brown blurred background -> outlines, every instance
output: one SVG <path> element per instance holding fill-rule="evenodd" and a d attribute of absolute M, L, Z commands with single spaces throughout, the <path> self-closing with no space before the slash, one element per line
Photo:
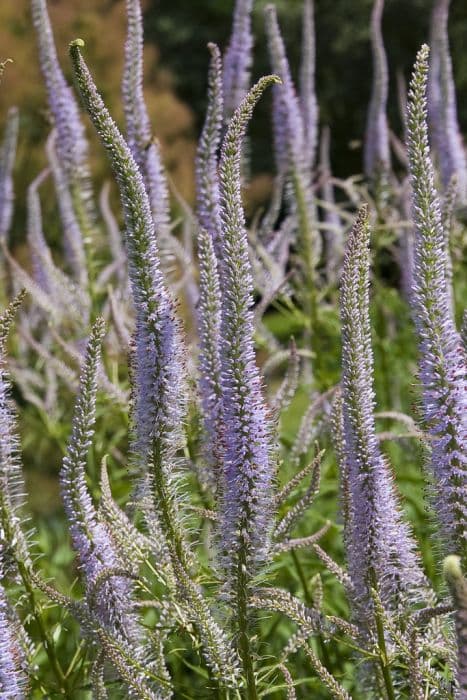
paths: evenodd
<path fill-rule="evenodd" d="M 189 201 L 193 200 L 193 162 L 196 140 L 202 122 L 205 104 L 207 58 L 206 43 L 214 40 L 224 49 L 229 37 L 233 0 L 146 0 L 143 4 L 145 16 L 145 82 L 146 98 L 155 134 L 160 140 L 168 172 L 179 190 Z M 373 0 L 315 0 L 317 35 L 317 86 L 322 123 L 330 124 L 333 136 L 332 156 L 335 173 L 343 177 L 361 170 L 361 142 L 370 87 L 371 67 L 368 24 Z M 43 82 L 39 71 L 35 37 L 31 22 L 28 0 L 0 0 L 0 61 L 10 57 L 15 62 L 7 66 L 0 88 L 0 126 L 9 106 L 18 105 L 21 115 L 20 139 L 15 174 L 17 204 L 12 235 L 13 243 L 22 241 L 25 220 L 24 193 L 27 185 L 45 163 L 44 144 L 50 125 Z M 67 51 L 68 41 L 79 36 L 86 41 L 85 55 L 99 88 L 118 123 L 123 124 L 119 94 L 126 27 L 124 0 L 49 0 L 49 9 L 61 62 L 67 76 L 71 80 Z M 400 133 L 400 119 L 397 105 L 395 71 L 399 68 L 407 77 L 419 44 L 427 39 L 431 0 L 386 0 L 383 27 L 392 70 L 389 112 L 392 128 Z M 267 97 L 261 104 L 252 124 L 253 176 L 249 200 L 257 203 L 267 197 L 272 167 L 269 102 Z M 459 94 L 460 125 L 467 126 L 467 54 L 462 50 L 467 31 L 467 4 L 462 0 L 452 0 L 450 31 L 454 65 Z M 301 0 L 276 0 L 293 70 L 297 70 L 300 50 Z M 263 10 L 266 0 L 256 0 L 254 20 L 256 38 L 254 77 L 269 71 L 263 28 Z M 98 186 L 108 174 L 107 165 L 100 146 L 91 150 L 93 157 L 93 176 Z M 89 128 L 90 138 L 96 138 Z"/>

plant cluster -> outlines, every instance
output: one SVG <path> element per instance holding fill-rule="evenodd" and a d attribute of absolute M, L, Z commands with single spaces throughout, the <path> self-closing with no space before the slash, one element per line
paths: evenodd
<path fill-rule="evenodd" d="M 0 698 L 246 698 L 467 698 L 467 333 L 456 326 L 456 289 L 465 243 L 462 212 L 467 202 L 467 164 L 459 130 L 447 32 L 448 0 L 434 0 L 431 41 L 417 55 L 407 96 L 401 89 L 405 133 L 402 141 L 390 131 L 386 115 L 389 73 L 381 28 L 384 0 L 375 0 L 371 20 L 374 75 L 364 146 L 364 176 L 341 181 L 331 175 L 329 128 L 320 128 L 316 92 L 313 0 L 303 0 L 302 64 L 296 88 L 274 5 L 265 7 L 265 24 L 272 74 L 251 85 L 254 41 L 251 26 L 252 0 L 237 0 L 230 43 L 224 53 L 210 43 L 207 109 L 196 158 L 197 201 L 193 210 L 169 183 L 143 95 L 143 30 L 140 0 L 126 0 L 128 28 L 122 86 L 125 127 L 122 133 L 107 109 L 83 57 L 83 40 L 73 40 L 69 50 L 76 86 L 68 86 L 58 61 L 45 0 L 30 0 L 41 64 L 54 126 L 46 145 L 47 167 L 30 182 L 27 204 L 30 269 L 21 266 L 7 246 L 14 201 L 12 174 L 18 131 L 18 111 L 10 111 L 0 155 L 1 294 L 6 306 L 0 321 Z M 59 485 L 76 569 L 68 590 L 54 580 L 47 558 L 41 555 L 40 530 L 28 520 L 19 432 L 38 429 L 38 419 L 49 441 L 58 440 L 59 427 L 67 429 Z M 398 399 L 388 412 L 377 411 L 375 392 L 387 358 L 372 336 L 394 339 L 394 325 L 413 326 L 417 347 L 419 408 L 412 417 Z M 248 181 L 250 150 L 246 132 L 256 105 L 266 90 L 272 92 L 272 126 L 276 173 L 270 205 L 247 223 L 242 196 Z M 433 510 L 431 532 L 419 544 L 394 476 L 390 455 L 404 461 L 401 441 L 412 456 L 418 451 L 426 507 Z M 107 153 L 118 192 L 123 222 L 113 212 L 108 185 L 95 197 L 82 106 Z M 41 188 L 51 179 L 63 235 L 61 251 L 50 249 L 41 215 Z M 386 293 L 382 263 L 389 254 L 400 268 L 401 298 Z M 340 376 L 329 377 L 327 338 L 341 339 Z M 384 303 L 375 322 L 370 309 L 370 272 L 374 260 L 374 295 Z M 284 427 L 292 414 L 301 416 L 293 435 Z M 63 403 L 75 396 L 69 430 Z M 280 335 L 273 319 L 295 332 Z"/>

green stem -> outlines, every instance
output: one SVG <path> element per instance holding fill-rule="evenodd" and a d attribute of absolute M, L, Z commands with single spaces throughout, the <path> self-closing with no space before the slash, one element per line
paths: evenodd
<path fill-rule="evenodd" d="M 239 554 L 238 567 L 237 590 L 237 611 L 238 633 L 238 649 L 242 663 L 246 682 L 246 689 L 245 698 L 248 700 L 258 700 L 256 682 L 251 654 L 249 634 L 248 593 L 248 589 L 245 546 L 241 546 Z"/>
<path fill-rule="evenodd" d="M 375 618 L 378 642 L 379 656 L 379 662 L 381 667 L 385 689 L 387 694 L 388 700 L 396 700 L 396 697 L 391 676 L 384 632 L 384 626 L 383 621 L 376 606 L 375 607 Z M 376 584 L 376 577 L 373 570 L 370 573 L 370 577 L 374 582 Z M 376 585 L 373 585 L 374 589 L 377 591 Z"/>
<path fill-rule="evenodd" d="M 43 621 L 40 609 L 37 604 L 34 590 L 30 579 L 28 570 L 26 566 L 22 561 L 18 561 L 17 564 L 19 573 L 26 591 L 31 609 L 35 620 L 38 627 L 40 636 L 49 661 L 50 667 L 57 680 L 59 690 L 66 697 L 70 697 L 70 690 L 67 679 L 56 656 L 54 644 L 48 633 Z"/>
<path fill-rule="evenodd" d="M 298 173 L 294 171 L 293 178 L 294 189 L 297 205 L 297 210 L 300 242 L 304 265 L 304 277 L 303 282 L 304 290 L 303 301 L 304 311 L 309 321 L 308 343 L 310 351 L 315 353 L 315 364 L 320 354 L 316 352 L 315 341 L 317 328 L 318 312 L 316 294 L 316 271 L 315 273 L 316 262 L 313 255 L 313 246 L 312 225 L 302 183 Z"/>
<path fill-rule="evenodd" d="M 313 599 L 310 593 L 307 581 L 298 556 L 295 550 L 291 549 L 291 554 L 296 570 L 302 586 L 306 605 L 311 608 L 313 605 Z M 321 633 L 316 635 L 316 636 L 320 649 L 325 667 L 329 670 L 331 667 L 331 662 L 326 644 Z"/>

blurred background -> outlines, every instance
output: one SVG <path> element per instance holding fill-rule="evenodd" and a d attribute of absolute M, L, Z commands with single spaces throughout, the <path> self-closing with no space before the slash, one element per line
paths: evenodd
<path fill-rule="evenodd" d="M 204 114 L 208 56 L 205 44 L 211 40 L 225 48 L 230 33 L 233 0 L 148 0 L 144 2 L 146 42 L 146 96 L 155 134 L 160 140 L 165 162 L 172 180 L 183 196 L 192 202 L 194 193 L 193 164 L 196 141 Z M 369 22 L 372 0 L 315 0 L 317 40 L 317 87 L 322 124 L 330 125 L 332 132 L 332 161 L 335 174 L 341 178 L 361 171 L 361 140 L 364 129 L 371 77 L 371 58 L 369 40 Z M 44 144 L 50 125 L 43 81 L 39 72 L 35 38 L 31 22 L 28 0 L 0 0 L 1 47 L 0 60 L 11 58 L 15 62 L 8 65 L 0 87 L 0 127 L 10 105 L 17 105 L 22 113 L 18 156 L 15 171 L 17 203 L 11 243 L 21 246 L 25 221 L 24 196 L 27 185 L 45 164 Z M 49 0 L 49 10 L 54 27 L 56 42 L 64 70 L 71 81 L 67 52 L 68 41 L 80 35 L 86 42 L 86 58 L 104 97 L 118 123 L 122 125 L 122 112 L 119 95 L 126 25 L 123 0 Z M 391 127 L 397 134 L 401 132 L 397 92 L 397 70 L 407 79 L 418 47 L 427 40 L 431 0 L 387 0 L 383 21 L 384 36 L 392 72 L 389 111 Z M 254 147 L 252 160 L 253 176 L 248 195 L 250 209 L 254 208 L 268 197 L 272 170 L 270 111 L 267 97 L 261 102 L 251 128 Z M 451 0 L 450 35 L 458 97 L 459 118 L 463 130 L 467 132 L 467 53 L 463 50 L 467 29 L 467 2 Z M 276 0 L 292 68 L 297 69 L 300 45 L 302 0 Z M 268 0 L 255 0 L 255 22 L 256 36 L 254 78 L 269 71 L 263 25 L 263 9 Z M 98 188 L 109 172 L 101 147 L 94 149 L 93 175 Z M 50 212 L 45 202 L 45 220 Z M 52 242 L 55 231 L 47 231 Z"/>

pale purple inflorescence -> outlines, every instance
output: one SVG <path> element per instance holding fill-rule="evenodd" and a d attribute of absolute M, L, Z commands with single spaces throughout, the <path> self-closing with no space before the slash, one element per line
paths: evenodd
<path fill-rule="evenodd" d="M 426 115 L 426 92 L 428 69 L 428 46 L 423 46 L 417 57 L 409 94 L 408 121 L 408 149 L 413 196 L 413 216 L 415 227 L 413 314 L 419 340 L 419 371 L 423 392 L 424 417 L 431 436 L 432 470 L 435 477 L 435 502 L 450 552 L 459 554 L 466 561 L 467 553 L 467 356 L 453 318 L 447 280 L 448 260 L 438 197 L 434 187 L 434 171 L 430 156 Z"/>
<path fill-rule="evenodd" d="M 220 50 L 216 45 L 211 43 L 208 47 L 211 55 L 208 77 L 208 101 L 204 125 L 199 141 L 196 161 L 197 213 L 200 226 L 208 233 L 211 238 L 217 257 L 220 258 L 220 238 L 221 234 L 220 201 L 218 170 L 218 160 L 222 133 L 223 115 L 223 98 L 222 65 Z"/>
<path fill-rule="evenodd" d="M 253 0 L 236 0 L 233 19 L 233 26 L 229 44 L 224 56 L 223 82 L 224 100 L 224 115 L 226 123 L 245 96 L 250 86 L 253 44 L 254 43 L 251 24 L 251 16 L 253 5 Z"/>
<path fill-rule="evenodd" d="M 198 332 L 200 345 L 199 368 L 199 384 L 205 432 L 204 453 L 211 471 L 210 477 L 216 490 L 220 493 L 222 486 L 222 476 L 221 471 L 224 436 L 224 424 L 222 412 L 222 402 L 223 390 L 221 372 L 221 295 L 218 266 L 212 239 L 203 228 L 198 233 L 199 283 L 198 322 Z"/>
<path fill-rule="evenodd" d="M 24 669 L 25 665 L 24 652 L 19 643 L 18 636 L 17 622 L 13 620 L 13 611 L 9 609 L 10 605 L 1 581 L 5 573 L 2 564 L 2 551 L 0 546 L 0 699 L 5 700 L 22 700 L 27 697 L 27 677 Z"/>
<path fill-rule="evenodd" d="M 222 268 L 223 272 L 221 346 L 222 368 L 223 412 L 225 433 L 224 475 L 222 521 L 222 546 L 227 570 L 234 567 L 233 576 L 242 564 L 250 573 L 262 558 L 266 549 L 271 519 L 271 489 L 274 470 L 270 454 L 270 438 L 267 411 L 261 392 L 261 377 L 255 360 L 252 297 L 253 287 L 240 185 L 241 149 L 248 121 L 255 105 L 264 89 L 275 78 L 267 77 L 260 80 L 251 90 L 233 116 L 223 143 L 220 165 L 222 236 Z"/>
<path fill-rule="evenodd" d="M 275 144 L 277 151 L 278 165 L 280 169 L 285 166 L 286 169 L 295 168 L 302 170 L 307 169 L 305 130 L 301 107 L 292 78 L 283 40 L 281 35 L 275 6 L 269 4 L 265 9 L 266 28 L 271 66 L 275 73 L 281 78 L 282 84 L 273 86 L 274 104 L 273 118 L 274 122 Z"/>
<path fill-rule="evenodd" d="M 308 167 L 312 168 L 314 164 L 318 139 L 318 117 L 319 113 L 315 87 L 315 74 L 316 54 L 313 0 L 304 0 L 302 42 L 302 59 L 300 73 L 300 103 L 304 127 L 305 150 Z"/>
<path fill-rule="evenodd" d="M 5 240 L 9 230 L 13 213 L 13 201 L 14 197 L 13 184 L 13 169 L 16 152 L 17 139 L 18 135 L 19 117 L 17 108 L 11 108 L 8 113 L 4 135 L 0 150 L 0 241 Z"/>
<path fill-rule="evenodd" d="M 99 582 L 99 577 L 106 571 L 122 571 L 124 564 L 114 546 L 109 533 L 105 526 L 99 519 L 86 483 L 86 468 L 88 453 L 91 447 L 95 428 L 95 409 L 97 389 L 97 380 L 101 351 L 101 344 L 105 329 L 103 321 L 99 319 L 93 327 L 87 348 L 80 380 L 80 386 L 72 423 L 72 429 L 60 476 L 62 496 L 69 523 L 73 546 L 79 557 L 79 562 L 86 587 L 88 604 L 92 602 L 91 611 L 97 615 L 100 624 L 125 638 L 131 638 L 135 632 L 135 622 L 133 616 L 129 613 L 131 589 L 127 578 L 114 574 Z"/>
<path fill-rule="evenodd" d="M 401 514 L 390 469 L 379 448 L 376 434 L 374 414 L 373 363 L 369 314 L 369 227 L 367 211 L 363 208 L 348 238 L 341 281 L 342 359 L 342 393 L 344 450 L 339 450 L 343 456 L 343 492 L 348 495 L 344 498 L 346 514 L 345 535 L 349 572 L 356 595 L 355 605 L 358 618 L 363 621 L 372 613 L 370 586 L 377 587 L 381 598 L 388 611 L 421 594 L 425 581 L 415 550 L 415 544 Z"/>
<path fill-rule="evenodd" d="M 373 58 L 373 72 L 372 91 L 368 113 L 364 146 L 364 171 L 367 177 L 377 177 L 383 173 L 387 173 L 390 169 L 390 158 L 389 131 L 386 111 L 388 95 L 388 68 L 381 27 L 384 4 L 384 0 L 375 0 L 371 18 L 371 38 Z"/>
<path fill-rule="evenodd" d="M 332 180 L 332 175 L 330 155 L 330 130 L 328 126 L 324 126 L 321 131 L 320 152 L 320 175 L 322 180 L 321 191 L 321 196 L 324 203 L 323 210 L 323 219 L 326 225 L 325 233 L 326 265 L 327 277 L 330 282 L 335 282 L 338 278 L 342 260 L 343 250 L 343 229 L 341 220 L 336 205 Z"/>
<path fill-rule="evenodd" d="M 148 195 L 157 235 L 160 236 L 168 233 L 170 222 L 170 211 L 168 186 L 162 162 L 159 144 L 153 137 L 152 128 L 144 98 L 143 89 L 143 24 L 140 0 L 126 0 L 126 6 L 128 22 L 128 33 L 125 48 L 125 60 L 122 84 L 122 91 L 127 133 L 127 141 L 133 156 L 142 174 Z"/>
<path fill-rule="evenodd" d="M 65 233 L 65 250 L 76 278 L 84 286 L 87 282 L 87 273 L 82 229 L 85 235 L 89 235 L 91 223 L 93 218 L 88 160 L 88 147 L 84 126 L 80 118 L 79 108 L 71 87 L 67 83 L 58 60 L 46 0 L 31 0 L 32 16 L 38 42 L 40 66 L 43 74 L 48 96 L 48 102 L 52 115 L 56 134 L 49 146 L 49 159 L 53 148 L 56 150 L 57 162 L 51 164 L 55 179 L 59 186 L 59 206 Z"/>
<path fill-rule="evenodd" d="M 57 133 L 54 129 L 47 139 L 46 150 L 57 196 L 57 204 L 62 224 L 64 253 L 75 279 L 85 288 L 87 284 L 88 273 L 80 224 L 76 215 L 72 194 L 57 151 Z"/>
<path fill-rule="evenodd" d="M 134 420 L 136 432 L 135 450 L 144 464 L 153 459 L 153 447 L 157 443 L 157 461 L 167 448 L 170 452 L 179 445 L 175 436 L 180 436 L 180 424 L 184 401 L 181 377 L 181 362 L 183 355 L 180 345 L 179 325 L 175 317 L 173 300 L 165 285 L 161 271 L 154 223 L 151 213 L 149 201 L 142 176 L 123 138 L 111 118 L 94 84 L 76 44 L 71 47 L 78 86 L 83 100 L 102 141 L 108 152 L 120 190 L 125 220 L 125 236 L 133 298 L 136 313 L 135 352 L 135 370 L 136 402 Z"/>
<path fill-rule="evenodd" d="M 14 407 L 10 393 L 10 385 L 5 356 L 5 347 L 8 330 L 14 314 L 20 302 L 21 295 L 12 302 L 1 319 L 0 332 L 0 550 L 2 554 L 4 569 L 10 562 L 9 554 L 14 554 L 13 559 L 26 565 L 30 565 L 30 557 L 26 538 L 22 529 L 24 518 L 22 511 L 22 507 L 24 500 L 24 485 L 20 455 L 20 449 Z"/>
<path fill-rule="evenodd" d="M 64 76 L 57 57 L 52 30 L 48 14 L 46 0 L 32 0 L 32 14 L 38 40 L 40 63 L 48 94 L 48 100 L 57 133 L 57 151 L 69 185 L 77 178 L 86 177 L 88 172 L 87 162 L 88 150 L 84 127 L 80 118 L 78 105 L 74 95 Z"/>
<path fill-rule="evenodd" d="M 428 114 L 430 125 L 432 142 L 438 162 L 443 187 L 447 188 L 455 174 L 457 181 L 458 197 L 463 203 L 467 197 L 467 163 L 462 136 L 458 125 L 456 97 L 448 35 L 448 21 L 450 0 L 435 0 L 431 18 L 430 43 L 431 49 L 428 88 Z"/>

